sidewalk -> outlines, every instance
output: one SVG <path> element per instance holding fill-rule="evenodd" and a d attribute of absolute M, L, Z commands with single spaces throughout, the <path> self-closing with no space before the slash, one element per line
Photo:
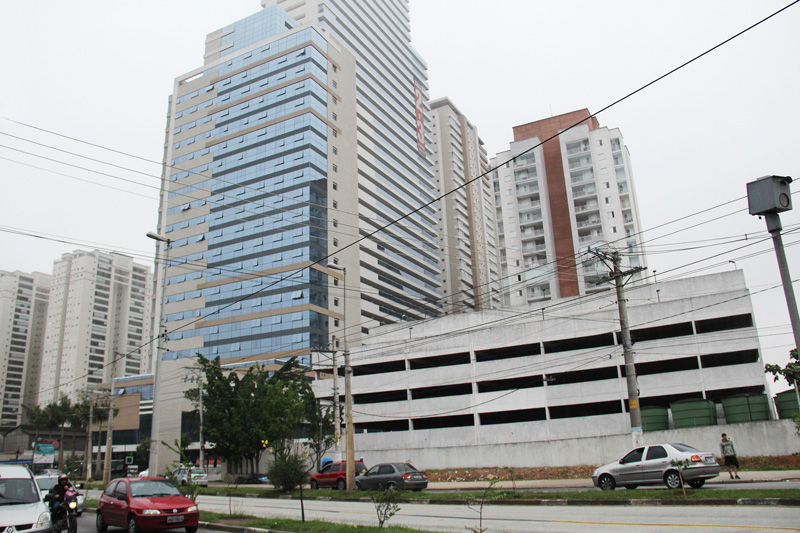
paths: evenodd
<path fill-rule="evenodd" d="M 580 488 L 591 489 L 593 485 L 591 478 L 580 478 L 576 479 L 555 479 L 533 480 L 502 481 L 495 484 L 495 488 L 500 489 L 541 489 Z M 800 470 L 778 470 L 774 471 L 739 471 L 741 479 L 735 481 L 739 483 L 773 481 L 800 480 Z M 490 481 L 480 481 L 476 482 L 430 482 L 427 490 L 480 490 L 486 488 L 490 485 Z M 723 471 L 720 476 L 707 481 L 710 484 L 716 484 L 732 482 L 727 472 Z"/>

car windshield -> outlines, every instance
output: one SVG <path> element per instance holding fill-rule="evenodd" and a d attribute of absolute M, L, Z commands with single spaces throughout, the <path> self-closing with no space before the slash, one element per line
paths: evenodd
<path fill-rule="evenodd" d="M 56 477 L 43 477 L 41 478 L 37 477 L 36 480 L 39 487 L 40 491 L 49 491 L 52 487 L 56 485 L 58 478 Z"/>
<path fill-rule="evenodd" d="M 697 452 L 700 451 L 693 447 L 684 444 L 676 443 L 672 443 L 671 446 L 675 448 L 677 450 L 683 452 Z"/>
<path fill-rule="evenodd" d="M 39 501 L 41 497 L 39 492 L 37 492 L 32 479 L 28 478 L 8 478 L 6 479 L 0 479 L 0 506 L 28 503 L 33 503 Z"/>
<path fill-rule="evenodd" d="M 163 480 L 144 480 L 142 481 L 133 481 L 130 483 L 131 489 L 131 496 L 135 498 L 161 496 L 172 496 L 181 495 L 180 491 L 175 486 L 168 482 Z"/>
<path fill-rule="evenodd" d="M 419 470 L 409 463 L 405 463 L 405 464 L 396 465 L 400 471 L 406 472 L 417 471 Z"/>

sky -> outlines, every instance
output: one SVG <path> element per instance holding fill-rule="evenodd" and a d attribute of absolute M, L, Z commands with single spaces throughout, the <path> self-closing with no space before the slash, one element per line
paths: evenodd
<path fill-rule="evenodd" d="M 764 221 L 747 214 L 746 183 L 765 175 L 788 175 L 800 179 L 798 149 L 800 66 L 800 3 L 615 105 L 605 108 L 791 3 L 787 0 L 675 0 L 667 2 L 573 0 L 569 2 L 530 0 L 410 0 L 412 44 L 428 63 L 431 98 L 448 97 L 478 130 L 490 157 L 509 148 L 513 126 L 584 108 L 596 113 L 600 125 L 620 129 L 630 153 L 649 270 L 656 280 L 735 269 L 743 269 L 752 297 L 764 361 L 784 365 L 794 343 L 775 256 Z M 259 10 L 259 0 L 74 0 L 6 0 L 0 3 L 0 61 L 3 77 L 0 98 L 0 270 L 51 272 L 53 261 L 75 249 L 114 249 L 152 266 L 154 245 L 144 234 L 156 230 L 159 180 L 168 99 L 175 78 L 202 65 L 205 35 Z M 799 195 L 796 209 L 782 214 L 787 258 L 795 280 L 800 275 L 800 206 Z M 789 388 L 784 381 L 772 385 L 773 393 Z"/>

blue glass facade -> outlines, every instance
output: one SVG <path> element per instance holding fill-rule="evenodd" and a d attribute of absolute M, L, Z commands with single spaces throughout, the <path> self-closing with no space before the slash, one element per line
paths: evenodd
<path fill-rule="evenodd" d="M 170 266 L 186 265 L 166 279 L 166 318 L 170 344 L 190 344 L 201 348 L 172 349 L 162 355 L 165 360 L 194 356 L 198 352 L 209 358 L 249 357 L 293 350 L 305 351 L 328 342 L 328 318 L 311 307 L 328 308 L 327 278 L 316 270 L 303 268 L 307 263 L 323 260 L 328 254 L 327 218 L 328 126 L 321 117 L 327 117 L 327 43 L 313 27 L 280 37 L 298 24 L 280 8 L 272 7 L 222 29 L 220 59 L 204 70 L 200 79 L 209 81 L 201 88 L 174 95 L 174 111 L 170 121 L 168 191 L 162 221 L 164 234 L 170 239 Z M 189 319 L 198 321 L 183 329 L 171 324 Z"/>

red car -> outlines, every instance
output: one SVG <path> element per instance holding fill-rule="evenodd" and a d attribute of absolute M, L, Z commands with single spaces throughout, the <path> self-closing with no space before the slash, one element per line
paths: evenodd
<path fill-rule="evenodd" d="M 325 465 L 320 472 L 311 475 L 310 486 L 312 490 L 322 487 L 330 487 L 345 491 L 346 485 L 346 462 L 341 462 L 332 462 Z M 355 461 L 355 475 L 357 476 L 366 471 L 366 468 L 363 462 Z"/>
<path fill-rule="evenodd" d="M 110 526 L 127 528 L 129 533 L 137 533 L 144 531 L 185 528 L 187 533 L 194 533 L 198 530 L 199 513 L 197 505 L 190 499 L 182 495 L 175 485 L 163 478 L 145 477 L 115 479 L 111 481 L 99 499 L 96 522 L 97 531 L 103 533 Z"/>

